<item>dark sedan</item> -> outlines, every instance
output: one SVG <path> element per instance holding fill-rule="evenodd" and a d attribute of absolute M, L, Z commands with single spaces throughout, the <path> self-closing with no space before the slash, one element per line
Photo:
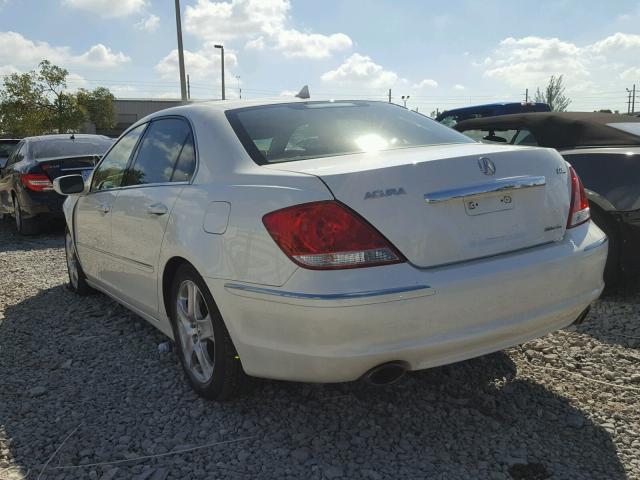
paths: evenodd
<path fill-rule="evenodd" d="M 18 232 L 25 235 L 37 233 L 47 221 L 62 217 L 62 205 L 64 198 L 53 191 L 52 181 L 59 176 L 73 174 L 81 174 L 86 177 L 90 175 L 96 163 L 111 145 L 113 140 L 104 136 L 94 135 L 67 134 L 30 137 L 22 139 L 4 166 L 0 170 L 0 214 L 9 214 L 14 216 Z"/>
<path fill-rule="evenodd" d="M 609 286 L 617 284 L 622 274 L 640 273 L 640 251 L 637 247 L 640 243 L 640 118 L 626 115 L 579 112 L 555 112 L 506 115 L 497 117 L 474 119 L 460 122 L 454 128 L 479 141 L 528 146 L 538 146 L 554 148 L 574 167 L 582 180 L 587 191 L 593 220 L 609 236 L 609 253 L 605 275 L 605 281 Z"/>

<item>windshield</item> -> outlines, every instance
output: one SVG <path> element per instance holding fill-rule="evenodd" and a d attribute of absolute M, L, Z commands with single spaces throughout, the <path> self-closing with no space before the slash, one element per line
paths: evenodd
<path fill-rule="evenodd" d="M 622 123 L 608 123 L 607 126 L 615 128 L 624 131 L 631 134 L 640 136 L 640 122 L 626 122 Z"/>
<path fill-rule="evenodd" d="M 76 138 L 75 140 L 69 139 L 50 139 L 33 142 L 31 146 L 32 157 L 35 159 L 51 158 L 69 156 L 92 155 L 103 155 L 112 144 L 112 140 L 107 138 L 96 137 L 94 138 Z"/>
<path fill-rule="evenodd" d="M 313 102 L 282 104 L 245 108 L 227 111 L 226 115 L 240 140 L 251 157 L 259 164 L 281 162 L 348 154 L 442 144 L 461 143 L 472 143 L 469 138 L 440 124 L 429 118 L 396 105 L 382 102 L 352 101 L 336 102 Z"/>

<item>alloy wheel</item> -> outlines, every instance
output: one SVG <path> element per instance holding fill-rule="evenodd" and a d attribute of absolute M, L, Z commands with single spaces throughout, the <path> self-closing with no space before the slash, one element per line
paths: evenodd
<path fill-rule="evenodd" d="M 177 299 L 177 326 L 186 367 L 197 381 L 201 383 L 207 383 L 213 378 L 215 362 L 215 337 L 211 317 L 204 297 L 198 286 L 192 280 L 185 280 L 179 285 Z"/>

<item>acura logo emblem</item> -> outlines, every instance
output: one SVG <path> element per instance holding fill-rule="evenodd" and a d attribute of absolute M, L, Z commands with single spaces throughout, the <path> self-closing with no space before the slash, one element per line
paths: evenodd
<path fill-rule="evenodd" d="M 495 174 L 496 170 L 495 164 L 488 158 L 486 157 L 480 157 L 478 160 L 478 165 L 481 171 L 486 175 L 491 176 Z"/>

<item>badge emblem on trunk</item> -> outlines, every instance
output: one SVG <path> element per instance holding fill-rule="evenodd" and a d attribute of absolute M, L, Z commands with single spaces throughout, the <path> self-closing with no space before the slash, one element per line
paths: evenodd
<path fill-rule="evenodd" d="M 478 160 L 478 165 L 481 171 L 486 175 L 491 176 L 495 174 L 496 170 L 495 164 L 488 158 L 486 157 L 480 157 Z"/>

